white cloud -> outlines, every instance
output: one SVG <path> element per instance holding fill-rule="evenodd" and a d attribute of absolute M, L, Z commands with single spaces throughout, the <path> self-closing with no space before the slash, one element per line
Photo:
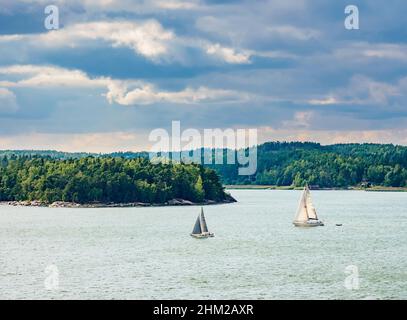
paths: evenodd
<path fill-rule="evenodd" d="M 407 61 L 407 45 L 399 44 L 370 44 L 361 50 L 361 53 L 365 56 L 371 58 L 377 58 L 395 60 Z"/>
<path fill-rule="evenodd" d="M 360 75 L 357 75 L 352 77 L 349 83 L 346 87 L 337 89 L 335 90 L 326 97 L 308 100 L 308 103 L 314 105 L 330 105 L 337 104 L 360 105 L 376 105 L 387 106 L 398 99 L 405 99 L 405 95 L 402 94 L 403 90 L 403 84 L 407 82 L 407 78 L 402 78 L 398 83 L 394 85 L 382 82 L 376 81 L 368 77 Z"/>
<path fill-rule="evenodd" d="M 17 99 L 15 93 L 6 88 L 0 88 L 0 113 L 11 113 L 17 111 L 18 109 Z"/>
<path fill-rule="evenodd" d="M 9 75 L 16 75 L 22 77 L 22 79 L 15 81 L 0 81 L 0 85 L 11 87 L 58 87 L 62 86 L 69 87 L 106 87 L 111 80 L 108 78 L 97 78 L 93 79 L 89 78 L 87 74 L 79 70 L 70 70 L 62 68 L 50 66 L 22 65 L 11 65 L 13 66 L 0 67 L 0 74 Z"/>
<path fill-rule="evenodd" d="M 273 26 L 269 27 L 266 29 L 268 33 L 271 37 L 275 37 L 277 36 L 282 38 L 293 39 L 303 41 L 309 40 L 313 38 L 317 38 L 320 36 L 320 32 L 316 30 L 307 28 L 300 28 L 290 25 L 285 25 L 281 26 Z"/>
<path fill-rule="evenodd" d="M 160 0 L 158 1 L 153 1 L 153 3 L 156 7 L 164 9 L 173 10 L 180 10 L 195 9 L 199 7 L 198 3 L 197 2 L 187 1 L 167 0 Z"/>
<path fill-rule="evenodd" d="M 383 59 L 403 61 L 407 61 L 407 45 L 403 44 L 380 43 L 376 43 L 356 42 L 358 43 L 353 43 L 345 47 L 337 49 L 333 54 L 344 60 L 352 61 L 356 61 L 359 63 L 367 63 L 374 59 Z"/>
<path fill-rule="evenodd" d="M 0 67 L 0 75 L 12 75 L 21 77 L 21 79 L 13 81 L 8 80 L 0 81 L 0 86 L 7 87 L 19 87 L 42 88 L 57 87 L 68 88 L 100 88 L 106 90 L 105 96 L 109 102 L 127 106 L 134 105 L 147 105 L 162 102 L 181 104 L 209 103 L 218 102 L 232 102 L 245 100 L 249 97 L 244 93 L 228 90 L 199 87 L 195 89 L 189 87 L 183 90 L 174 92 L 168 91 L 160 91 L 151 84 L 136 80 L 127 80 L 123 81 L 106 77 L 102 77 L 90 78 L 85 72 L 78 70 L 70 70 L 62 68 L 50 66 L 20 65 L 12 65 L 14 66 Z"/>
<path fill-rule="evenodd" d="M 0 113 L 10 113 L 14 112 L 18 110 L 18 106 L 15 94 L 13 92 L 6 88 L 1 88 L 0 86 Z"/>
<path fill-rule="evenodd" d="M 137 23 L 124 21 L 120 22 L 99 22 L 81 23 L 66 27 L 66 28 L 49 32 L 38 36 L 41 43 L 50 46 L 71 46 L 84 45 L 87 41 L 94 40 L 103 40 L 108 42 L 114 47 L 128 47 L 132 49 L 137 53 L 150 58 L 155 58 L 167 53 L 168 49 L 169 43 L 174 37 L 173 31 L 165 30 L 160 23 L 155 20 L 148 20 L 148 21 Z"/>
<path fill-rule="evenodd" d="M 358 103 L 378 104 L 382 104 L 387 105 L 391 97 L 399 96 L 400 94 L 398 87 L 387 83 L 376 81 L 364 76 L 354 76 L 351 80 L 349 87 L 343 92 L 343 94 L 349 102 Z"/>
<path fill-rule="evenodd" d="M 175 92 L 159 91 L 151 84 L 145 84 L 129 91 L 128 92 L 125 84 L 116 82 L 111 84 L 107 96 L 110 103 L 115 102 L 124 105 L 145 105 L 162 102 L 182 104 L 209 103 L 214 102 L 229 102 L 240 101 L 247 98 L 245 94 L 240 93 L 233 91 L 218 89 L 212 89 L 205 87 L 200 87 L 196 89 L 190 88 Z"/>
<path fill-rule="evenodd" d="M 22 40 L 26 39 L 27 38 L 23 35 L 16 34 L 14 35 L 0 35 L 0 43 L 3 42 L 10 42 Z"/>
<path fill-rule="evenodd" d="M 46 33 L 21 35 L 0 35 L 0 42 L 14 42 L 19 41 L 32 46 L 40 46 L 43 48 L 72 47 L 87 46 L 93 41 L 105 41 L 113 47 L 126 47 L 130 48 L 136 53 L 144 56 L 150 59 L 158 59 L 168 53 L 171 42 L 176 37 L 172 31 L 164 29 L 162 25 L 155 20 L 149 20 L 142 22 L 116 21 L 110 22 L 104 21 L 73 24 L 62 29 L 50 31 Z"/>
<path fill-rule="evenodd" d="M 286 128 L 306 128 L 310 127 L 312 118 L 314 117 L 314 112 L 312 111 L 299 111 L 294 114 L 293 120 L 285 121 L 283 121 L 283 126 Z"/>
<path fill-rule="evenodd" d="M 99 21 L 73 24 L 61 29 L 38 34 L 30 34 L 0 35 L 0 43 L 19 43 L 26 47 L 40 48 L 45 50 L 68 47 L 72 48 L 92 46 L 96 42 L 101 41 L 106 43 L 112 47 L 126 47 L 132 49 L 135 53 L 143 56 L 155 62 L 169 61 L 172 60 L 182 62 L 185 49 L 190 48 L 195 48 L 203 51 L 210 56 L 215 56 L 223 61 L 232 64 L 246 64 L 250 63 L 250 56 L 258 53 L 248 50 L 238 50 L 234 48 L 223 46 L 218 43 L 212 43 L 206 40 L 198 38 L 180 37 L 175 35 L 173 31 L 165 29 L 158 21 L 151 19 L 142 22 L 120 21 Z M 271 53 L 264 53 L 264 57 Z"/>
<path fill-rule="evenodd" d="M 330 105 L 339 103 L 341 101 L 339 101 L 334 97 L 331 96 L 326 98 L 320 99 L 312 99 L 308 101 L 309 104 L 316 105 Z"/>
<path fill-rule="evenodd" d="M 247 52 L 236 52 L 236 50 L 232 48 L 224 47 L 223 47 L 219 44 L 212 44 L 207 46 L 206 51 L 209 55 L 214 55 L 220 58 L 226 62 L 228 63 L 235 64 L 245 64 L 250 63 L 250 54 Z"/>

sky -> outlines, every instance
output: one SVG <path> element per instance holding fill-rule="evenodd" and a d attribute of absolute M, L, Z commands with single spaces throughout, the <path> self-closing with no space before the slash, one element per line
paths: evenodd
<path fill-rule="evenodd" d="M 314 141 L 324 144 L 358 142 L 390 143 L 407 145 L 407 2 L 403 0 L 374 1 L 364 0 L 271 0 L 267 1 L 163 0 L 140 1 L 136 0 L 0 0 L 0 149 L 53 149 L 67 151 L 107 152 L 150 149 L 149 133 L 158 128 L 171 129 L 171 121 L 180 121 L 182 129 L 194 128 L 200 130 L 212 128 L 257 129 L 259 143 L 267 141 Z M 352 4 L 359 8 L 359 30 L 345 29 L 345 6 Z M 59 8 L 59 30 L 46 30 L 44 23 L 48 15 L 43 10 L 51 3 Z"/>

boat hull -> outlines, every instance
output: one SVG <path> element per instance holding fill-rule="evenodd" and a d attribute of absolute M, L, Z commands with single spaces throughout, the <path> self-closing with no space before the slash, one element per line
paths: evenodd
<path fill-rule="evenodd" d="M 293 222 L 294 226 L 299 227 L 303 227 L 307 228 L 312 227 L 324 226 L 324 223 L 321 221 L 316 221 L 308 222 L 310 221 L 304 222 L 297 222 L 295 221 Z"/>
<path fill-rule="evenodd" d="M 207 238 L 214 237 L 214 234 L 212 233 L 206 233 L 204 234 L 189 234 L 193 237 L 198 239 L 202 239 Z"/>

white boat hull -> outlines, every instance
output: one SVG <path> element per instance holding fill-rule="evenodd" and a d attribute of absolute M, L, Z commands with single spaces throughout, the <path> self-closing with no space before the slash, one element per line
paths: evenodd
<path fill-rule="evenodd" d="M 324 223 L 321 221 L 317 220 L 315 221 L 311 221 L 301 222 L 295 221 L 293 222 L 294 226 L 299 227 L 311 227 L 324 226 Z"/>
<path fill-rule="evenodd" d="M 212 233 L 204 233 L 200 234 L 190 234 L 192 237 L 200 239 L 212 237 L 214 237 L 214 234 Z"/>

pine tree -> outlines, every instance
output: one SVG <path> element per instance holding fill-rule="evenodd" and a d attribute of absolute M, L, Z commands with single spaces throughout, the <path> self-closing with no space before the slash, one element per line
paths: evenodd
<path fill-rule="evenodd" d="M 199 175 L 197 180 L 195 184 L 196 201 L 199 202 L 203 202 L 203 201 L 205 198 L 205 193 L 203 185 L 203 183 L 201 175 Z"/>

